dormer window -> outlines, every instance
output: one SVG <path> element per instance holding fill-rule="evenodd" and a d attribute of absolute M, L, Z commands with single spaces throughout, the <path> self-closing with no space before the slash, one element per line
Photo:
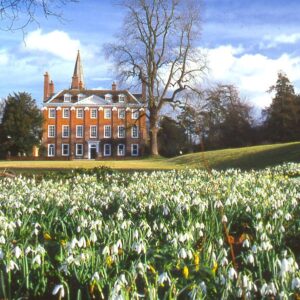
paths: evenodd
<path fill-rule="evenodd" d="M 69 94 L 64 94 L 64 102 L 71 102 L 71 98 L 73 96 Z"/>
<path fill-rule="evenodd" d="M 83 100 L 86 96 L 83 94 L 78 94 L 77 98 L 78 96 L 78 101 L 79 101 Z"/>
<path fill-rule="evenodd" d="M 126 97 L 125 96 L 124 94 L 120 94 L 119 97 L 119 102 L 123 102 L 121 103 L 125 102 Z"/>
<path fill-rule="evenodd" d="M 105 100 L 111 102 L 112 100 L 112 95 L 110 94 L 106 94 L 105 96 Z"/>

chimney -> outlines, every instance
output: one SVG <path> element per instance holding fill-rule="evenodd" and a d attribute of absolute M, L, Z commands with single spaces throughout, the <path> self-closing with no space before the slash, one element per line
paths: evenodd
<path fill-rule="evenodd" d="M 51 79 L 51 81 L 49 85 L 49 96 L 52 96 L 54 93 L 54 83 Z"/>
<path fill-rule="evenodd" d="M 143 102 L 146 102 L 146 94 L 147 90 L 146 83 L 144 82 L 142 82 L 142 98 Z"/>
<path fill-rule="evenodd" d="M 115 82 L 113 82 L 112 85 L 112 91 L 116 91 L 117 90 L 117 86 Z"/>
<path fill-rule="evenodd" d="M 49 97 L 49 75 L 47 71 L 44 75 L 44 101 L 46 101 Z"/>

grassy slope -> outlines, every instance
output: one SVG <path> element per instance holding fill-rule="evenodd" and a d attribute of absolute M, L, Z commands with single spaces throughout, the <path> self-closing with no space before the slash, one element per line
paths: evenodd
<path fill-rule="evenodd" d="M 252 168 L 257 169 L 290 161 L 300 162 L 300 142 L 292 143 L 268 145 L 241 148 L 210 151 L 203 153 L 195 153 L 169 159 L 159 158 L 147 158 L 138 160 L 102 161 L 89 161 L 85 160 L 63 161 L 0 161 L 0 169 L 30 169 L 33 171 L 37 169 L 57 169 L 80 168 L 92 168 L 98 166 L 104 166 L 116 169 L 127 169 L 134 170 L 141 169 L 145 170 L 162 169 L 177 169 L 187 167 L 191 167 L 202 168 L 208 166 L 212 168 L 222 169 L 231 168 L 251 169 Z"/>
<path fill-rule="evenodd" d="M 210 151 L 203 153 L 196 153 L 170 159 L 169 161 L 179 165 L 183 165 L 187 164 L 192 167 L 202 167 L 205 165 L 218 169 L 234 168 L 249 169 L 258 169 L 286 162 L 300 162 L 300 145 L 299 141 L 294 143 L 276 144 L 241 148 Z"/>

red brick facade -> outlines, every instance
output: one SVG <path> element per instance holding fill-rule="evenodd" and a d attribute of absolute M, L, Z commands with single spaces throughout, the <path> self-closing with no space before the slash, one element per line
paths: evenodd
<path fill-rule="evenodd" d="M 79 52 L 78 54 L 72 79 L 71 89 L 61 91 L 57 93 L 54 92 L 54 83 L 50 80 L 48 72 L 44 76 L 44 103 L 43 107 L 44 125 L 43 144 L 46 149 L 47 156 L 57 158 L 63 157 L 70 158 L 94 159 L 108 157 L 135 157 L 143 155 L 147 138 L 145 107 L 142 100 L 144 95 L 135 95 L 126 90 L 118 90 L 114 82 L 111 90 L 85 90 L 82 69 Z"/>

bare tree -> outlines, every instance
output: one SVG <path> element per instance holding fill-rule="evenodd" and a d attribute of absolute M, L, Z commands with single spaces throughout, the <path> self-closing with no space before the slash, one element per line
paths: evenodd
<path fill-rule="evenodd" d="M 109 58 L 114 60 L 121 81 L 131 80 L 142 83 L 147 89 L 146 101 L 149 113 L 150 133 L 151 155 L 158 155 L 157 134 L 159 113 L 164 104 L 179 102 L 179 93 L 189 88 L 193 90 L 205 69 L 205 59 L 196 46 L 201 31 L 200 24 L 200 10 L 199 0 L 124 0 L 119 4 L 127 11 L 122 28 L 118 35 L 118 42 L 105 45 L 105 50 Z"/>
<path fill-rule="evenodd" d="M 10 31 L 18 30 L 22 30 L 26 28 L 29 24 L 33 22 L 37 22 L 37 15 L 42 14 L 46 17 L 50 16 L 54 16 L 58 18 L 62 18 L 62 8 L 68 3 L 73 2 L 77 2 L 77 0 L 18 0 L 0 0 L 0 29 Z"/>

